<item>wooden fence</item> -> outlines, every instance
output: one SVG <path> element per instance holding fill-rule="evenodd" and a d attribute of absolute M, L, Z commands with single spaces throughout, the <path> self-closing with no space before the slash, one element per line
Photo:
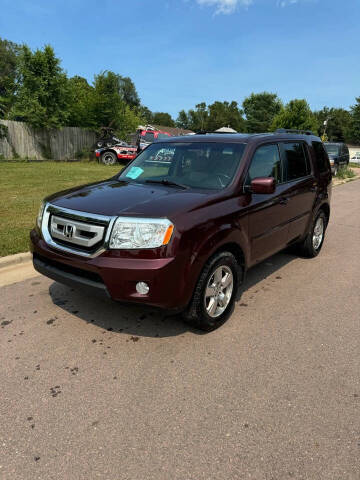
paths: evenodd
<path fill-rule="evenodd" d="M 0 138 L 0 159 L 16 160 L 17 159 L 42 160 L 50 159 L 55 160 L 71 160 L 79 158 L 91 150 L 96 140 L 96 136 L 94 132 L 84 129 L 76 127 L 64 127 L 58 130 L 42 129 L 33 129 L 27 123 L 5 120 L 0 120 L 0 124 L 5 125 L 6 129 L 6 136 Z"/>

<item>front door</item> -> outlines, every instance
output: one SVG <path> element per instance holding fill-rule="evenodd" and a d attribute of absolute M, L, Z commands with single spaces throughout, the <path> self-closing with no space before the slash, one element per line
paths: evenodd
<path fill-rule="evenodd" d="M 248 217 L 248 233 L 250 244 L 250 265 L 255 264 L 286 246 L 288 235 L 288 221 L 286 215 L 286 201 L 283 194 L 284 192 L 282 165 L 279 149 L 277 144 L 266 144 L 259 147 L 255 152 L 251 161 L 245 182 L 245 188 L 250 187 L 251 181 L 258 177 L 274 177 L 277 183 L 276 190 L 273 194 L 249 194 Z"/>

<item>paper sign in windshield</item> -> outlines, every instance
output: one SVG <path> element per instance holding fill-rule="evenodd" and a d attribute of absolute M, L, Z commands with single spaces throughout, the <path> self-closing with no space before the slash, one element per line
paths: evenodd
<path fill-rule="evenodd" d="M 126 177 L 128 177 L 132 179 L 136 179 L 138 177 L 142 174 L 144 170 L 142 168 L 138 167 L 131 167 L 129 171 L 126 175 Z"/>

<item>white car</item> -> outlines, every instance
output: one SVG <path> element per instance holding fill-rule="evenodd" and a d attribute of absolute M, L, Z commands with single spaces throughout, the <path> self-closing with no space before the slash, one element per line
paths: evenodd
<path fill-rule="evenodd" d="M 350 161 L 353 163 L 356 163 L 360 165 L 360 152 L 356 152 L 356 154 L 352 157 Z"/>

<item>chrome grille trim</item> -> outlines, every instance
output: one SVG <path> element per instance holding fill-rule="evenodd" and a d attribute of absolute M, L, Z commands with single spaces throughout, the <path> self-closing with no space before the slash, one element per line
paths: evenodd
<path fill-rule="evenodd" d="M 89 258 L 93 258 L 104 252 L 108 248 L 111 232 L 117 216 L 107 216 L 82 212 L 55 206 L 49 203 L 47 203 L 45 207 L 42 222 L 41 231 L 43 238 L 48 245 L 59 250 L 76 255 Z M 69 241 L 65 236 L 60 237 L 52 236 L 49 227 L 51 228 L 50 222 L 51 216 L 60 217 L 66 224 L 66 219 L 69 219 L 69 223 L 81 226 L 87 224 L 87 227 L 95 227 L 102 229 L 102 236 L 103 240 L 98 249 L 94 252 L 88 252 L 77 249 L 85 246 L 86 245 L 78 243 L 73 242 L 74 248 L 59 243 L 55 240 Z M 86 246 L 90 247 L 101 241 L 98 239 L 91 245 Z"/>
<path fill-rule="evenodd" d="M 91 248 L 103 239 L 104 233 L 106 227 L 77 221 L 72 219 L 63 218 L 55 215 L 51 215 L 50 222 L 50 232 L 53 239 L 56 238 L 82 247 Z"/>

